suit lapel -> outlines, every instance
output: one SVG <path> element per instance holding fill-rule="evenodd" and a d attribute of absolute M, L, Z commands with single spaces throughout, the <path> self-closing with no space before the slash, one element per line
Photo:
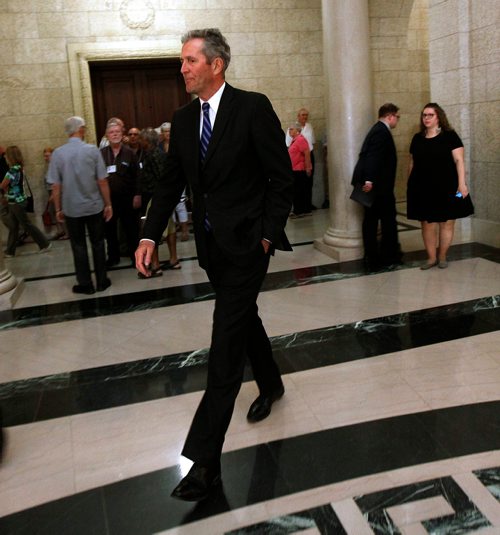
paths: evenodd
<path fill-rule="evenodd" d="M 213 129 L 212 135 L 207 152 L 204 165 L 209 161 L 222 137 L 222 136 L 232 112 L 234 95 L 234 90 L 230 85 L 226 83 L 219 105 Z"/>

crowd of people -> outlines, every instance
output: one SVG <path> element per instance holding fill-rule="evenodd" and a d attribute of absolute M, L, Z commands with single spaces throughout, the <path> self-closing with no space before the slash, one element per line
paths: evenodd
<path fill-rule="evenodd" d="M 51 233 L 50 239 L 70 239 L 74 259 L 77 283 L 73 288 L 74 293 L 90 294 L 108 287 L 111 283 L 105 271 L 119 264 L 123 255 L 135 266 L 134 254 L 139 242 L 142 227 L 153 192 L 164 171 L 170 136 L 170 122 L 165 122 L 158 128 L 149 127 L 141 129 L 132 126 L 127 131 L 121 118 L 113 117 L 107 121 L 105 134 L 98 148 L 85 143 L 85 121 L 78 117 L 70 117 L 65 124 L 65 131 L 68 136 L 68 143 L 56 149 L 45 147 L 43 153 L 46 169 L 44 180 L 47 193 L 47 203 L 42 217 L 46 232 L 42 232 L 31 220 L 28 213 L 28 189 L 22 153 L 16 145 L 0 149 L 0 175 L 4 177 L 0 185 L 2 191 L 1 218 L 8 231 L 8 238 L 4 256 L 8 258 L 15 256 L 16 246 L 23 242 L 24 237 L 29 236 L 37 243 L 41 252 L 49 251 L 51 244 L 47 236 Z M 177 254 L 177 231 L 182 242 L 189 240 L 189 226 L 188 197 L 185 190 L 171 217 L 164 233 L 169 252 L 169 259 L 161 263 L 157 251 L 153 260 L 154 277 L 161 276 L 165 269 L 180 269 L 181 265 Z M 92 245 L 96 285 L 92 283 L 86 243 L 87 233 Z M 103 192 L 104 180 L 109 191 L 109 200 Z M 145 278 L 139 271 L 138 278 Z M 95 218 L 102 211 L 104 215 Z"/>
<path fill-rule="evenodd" d="M 429 258 L 422 268 L 447 267 L 447 253 L 453 238 L 455 219 L 473 214 L 473 208 L 465 180 L 463 145 L 459 137 L 449 124 L 444 110 L 435 103 L 428 103 L 421 113 L 420 132 L 413 137 L 410 147 L 410 163 L 407 192 L 408 218 L 420 220 L 424 245 Z M 156 128 L 127 128 L 121 118 L 113 117 L 108 120 L 105 133 L 99 144 L 99 151 L 104 163 L 113 213 L 103 226 L 106 255 L 105 268 L 115 267 L 125 254 L 135 266 L 134 256 L 154 190 L 164 171 L 169 146 L 171 125 L 168 121 Z M 402 263 L 402 253 L 398 240 L 394 189 L 397 158 L 391 131 L 399 123 L 399 108 L 390 102 L 379 108 L 379 119 L 365 138 L 351 184 L 363 192 L 364 216 L 362 230 L 365 263 L 370 270 Z M 28 198 L 23 157 L 17 145 L 0 150 L 0 187 L 3 192 L 0 216 L 9 233 L 4 255 L 8 258 L 15 255 L 17 246 L 29 235 L 36 242 L 41 253 L 51 248 L 47 236 L 31 221 L 27 210 Z M 316 207 L 312 203 L 315 137 L 307 108 L 301 108 L 285 133 L 294 178 L 292 207 L 289 217 L 294 219 L 309 216 Z M 184 190 L 164 232 L 164 241 L 168 244 L 169 260 L 160 262 L 157 246 L 151 261 L 152 277 L 162 276 L 164 269 L 181 269 L 177 251 L 177 235 L 179 231 L 181 242 L 189 239 L 188 195 Z M 42 156 L 47 165 L 44 179 L 48 197 L 43 219 L 47 231 L 53 230 L 52 239 L 69 239 L 68 218 L 58 216 L 53 190 L 56 166 L 52 166 L 52 181 L 49 172 L 54 149 L 45 146 Z M 74 287 L 76 292 L 93 293 L 94 287 L 87 276 Z M 139 271 L 138 278 L 146 278 Z"/>

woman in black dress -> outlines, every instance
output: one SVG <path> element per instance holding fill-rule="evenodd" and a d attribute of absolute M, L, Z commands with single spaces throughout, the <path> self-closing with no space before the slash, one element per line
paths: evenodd
<path fill-rule="evenodd" d="M 427 262 L 420 268 L 425 270 L 437 266 L 443 269 L 447 267 L 447 252 L 452 242 L 454 231 L 455 219 L 474 213 L 465 179 L 464 150 L 462 141 L 449 124 L 444 110 L 437 103 L 429 103 L 424 108 L 421 115 L 421 130 L 413 137 L 410 147 L 409 175 L 407 193 L 407 218 L 421 221 L 423 241 L 428 255 Z"/>

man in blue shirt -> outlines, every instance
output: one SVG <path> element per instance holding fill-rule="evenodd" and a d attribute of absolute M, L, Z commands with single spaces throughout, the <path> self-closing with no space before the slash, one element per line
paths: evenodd
<path fill-rule="evenodd" d="M 98 148 L 83 141 L 85 133 L 85 121 L 80 117 L 74 116 L 65 120 L 65 130 L 69 138 L 66 144 L 56 149 L 52 156 L 48 172 L 47 182 L 53 185 L 54 202 L 57 220 L 61 223 L 65 221 L 69 232 L 78 284 L 72 287 L 74 293 L 92 294 L 96 291 L 103 291 L 111 285 L 111 280 L 107 278 L 104 231 L 104 222 L 110 220 L 113 214 L 105 164 Z M 96 288 L 92 282 L 86 240 L 86 230 L 91 243 L 96 281 Z"/>

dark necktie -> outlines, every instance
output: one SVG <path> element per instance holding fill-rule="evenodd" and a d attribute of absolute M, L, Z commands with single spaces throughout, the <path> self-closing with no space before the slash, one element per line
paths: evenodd
<path fill-rule="evenodd" d="M 201 135 L 200 142 L 200 152 L 202 161 L 206 160 L 205 159 L 212 132 L 209 114 L 210 105 L 206 102 L 202 104 L 203 116 L 203 122 Z"/>
<path fill-rule="evenodd" d="M 200 153 L 202 162 L 204 161 L 207 152 L 208 146 L 212 133 L 212 131 L 209 114 L 210 105 L 206 102 L 202 104 L 203 116 L 203 120 L 201 136 L 200 141 Z M 205 214 L 204 223 L 205 231 L 210 232 L 211 230 L 211 225 L 208 219 L 208 214 Z"/>

